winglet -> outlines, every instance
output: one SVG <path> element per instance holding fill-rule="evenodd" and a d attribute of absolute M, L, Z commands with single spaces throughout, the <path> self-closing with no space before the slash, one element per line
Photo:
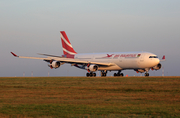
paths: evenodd
<path fill-rule="evenodd" d="M 12 55 L 16 57 L 20 57 L 15 54 L 15 53 L 11 52 Z"/>

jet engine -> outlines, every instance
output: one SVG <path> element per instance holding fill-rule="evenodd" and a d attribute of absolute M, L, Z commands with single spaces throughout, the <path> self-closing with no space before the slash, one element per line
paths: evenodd
<path fill-rule="evenodd" d="M 52 63 L 48 65 L 49 67 L 54 68 L 55 68 L 55 69 L 60 67 L 61 63 L 57 61 L 53 61 Z"/>
<path fill-rule="evenodd" d="M 157 66 L 152 67 L 152 69 L 157 70 L 161 69 L 162 65 L 160 63 L 156 65 Z"/>
<path fill-rule="evenodd" d="M 90 65 L 88 68 L 88 69 L 90 72 L 94 72 L 98 70 L 98 66 L 96 65 Z"/>

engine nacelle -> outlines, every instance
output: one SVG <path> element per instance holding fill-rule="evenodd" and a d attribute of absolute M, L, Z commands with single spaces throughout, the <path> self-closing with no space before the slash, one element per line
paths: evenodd
<path fill-rule="evenodd" d="M 55 69 L 60 67 L 61 63 L 57 61 L 53 61 L 52 63 L 48 65 L 49 67 L 54 68 L 55 68 Z"/>
<path fill-rule="evenodd" d="M 139 73 L 137 72 L 144 73 L 145 71 L 145 69 L 135 69 L 136 72 Z"/>
<path fill-rule="evenodd" d="M 155 70 L 157 70 L 161 69 L 162 65 L 160 63 L 158 64 L 152 68 Z"/>
<path fill-rule="evenodd" d="M 88 69 L 90 72 L 94 72 L 98 70 L 98 66 L 96 65 L 90 65 L 88 68 Z"/>

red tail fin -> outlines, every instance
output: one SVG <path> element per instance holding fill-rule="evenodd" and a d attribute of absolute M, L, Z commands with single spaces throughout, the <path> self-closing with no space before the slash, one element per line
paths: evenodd
<path fill-rule="evenodd" d="M 162 59 L 165 60 L 165 55 L 163 55 Z"/>
<path fill-rule="evenodd" d="M 72 55 L 77 54 L 74 50 L 65 32 L 66 31 L 60 31 L 61 39 L 63 50 L 64 55 L 69 55 L 67 54 Z"/>

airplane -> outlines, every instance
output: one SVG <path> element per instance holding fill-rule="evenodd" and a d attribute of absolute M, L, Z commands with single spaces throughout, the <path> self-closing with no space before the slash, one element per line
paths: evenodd
<path fill-rule="evenodd" d="M 114 73 L 114 76 L 124 76 L 124 74 L 120 71 L 131 69 L 137 72 L 138 73 L 144 73 L 145 71 L 145 76 L 149 76 L 149 70 L 157 70 L 161 69 L 161 65 L 160 61 L 166 61 L 165 60 L 165 54 L 162 59 L 162 60 L 159 59 L 158 56 L 152 53 L 148 52 L 114 52 L 94 53 L 82 53 L 80 54 L 75 51 L 70 42 L 65 32 L 66 31 L 60 31 L 60 35 L 62 44 L 63 51 L 63 55 L 59 56 L 46 54 L 37 53 L 40 55 L 48 56 L 46 58 L 38 57 L 31 57 L 19 56 L 12 52 L 10 53 L 14 56 L 20 58 L 34 59 L 38 59 L 43 60 L 49 63 L 48 65 L 51 69 L 55 69 L 59 68 L 62 64 L 68 63 L 78 68 L 87 70 L 86 76 L 89 77 L 95 77 L 96 75 L 95 71 L 101 71 L 101 77 L 105 77 L 106 76 L 108 71 L 117 71 L 117 73 Z"/>

